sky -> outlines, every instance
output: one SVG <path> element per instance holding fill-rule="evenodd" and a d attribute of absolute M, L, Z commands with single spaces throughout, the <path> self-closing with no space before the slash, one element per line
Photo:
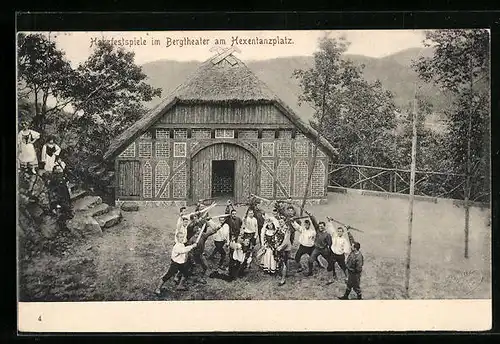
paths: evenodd
<path fill-rule="evenodd" d="M 73 66 L 85 61 L 93 49 L 92 41 L 98 39 L 108 39 L 134 41 L 132 45 L 124 47 L 135 52 L 136 63 L 141 65 L 150 62 L 163 59 L 182 61 L 204 61 L 215 54 L 216 40 L 224 39 L 228 48 L 236 37 L 239 41 L 237 56 L 243 60 L 256 60 L 292 56 L 311 56 L 317 48 L 317 39 L 326 34 L 332 37 L 337 37 L 344 35 L 351 44 L 347 53 L 363 55 L 371 57 L 383 57 L 410 48 L 423 47 L 422 40 L 424 36 L 422 30 L 337 30 L 333 31 L 313 30 L 306 31 L 140 31 L 112 32 L 50 32 L 51 37 L 55 39 L 57 46 L 65 52 L 66 56 Z M 266 45 L 250 44 L 243 41 L 259 37 L 261 39 L 275 39 L 283 44 Z M 186 38 L 196 39 L 204 44 L 198 45 L 188 45 L 180 46 L 178 41 Z M 152 45 L 154 39 L 159 44 Z"/>

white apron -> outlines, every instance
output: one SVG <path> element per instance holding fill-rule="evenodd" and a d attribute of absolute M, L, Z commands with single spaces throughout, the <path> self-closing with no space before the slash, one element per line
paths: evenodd
<path fill-rule="evenodd" d="M 45 144 L 42 149 L 41 157 L 41 161 L 45 163 L 44 170 L 47 171 L 52 172 L 55 165 L 56 165 L 55 162 L 57 157 L 60 153 L 61 151 L 60 147 L 56 144 L 53 145 Z"/>
<path fill-rule="evenodd" d="M 35 150 L 33 143 L 38 139 L 39 139 L 40 135 L 37 131 L 29 130 L 24 130 L 20 131 L 18 135 L 19 155 L 19 161 L 23 164 L 31 164 L 36 165 L 38 162 Z"/>

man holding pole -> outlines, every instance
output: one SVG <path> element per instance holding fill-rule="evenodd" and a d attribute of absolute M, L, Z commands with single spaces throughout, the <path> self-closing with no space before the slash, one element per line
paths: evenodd
<path fill-rule="evenodd" d="M 206 240 L 211 236 L 215 234 L 221 227 L 216 225 L 214 221 L 210 219 L 199 231 L 198 236 L 196 240 L 197 246 L 191 251 L 192 257 L 193 262 L 198 265 L 202 268 L 201 279 L 198 281 L 205 284 L 207 282 L 204 278 L 208 269 L 208 264 L 204 254 Z"/>
<path fill-rule="evenodd" d="M 311 256 L 314 249 L 314 245 L 316 234 L 315 228 L 311 228 L 309 219 L 304 219 L 304 224 L 302 227 L 300 220 L 292 221 L 291 223 L 294 229 L 299 232 L 300 236 L 299 237 L 299 247 L 295 255 L 295 261 L 300 268 L 296 272 L 301 272 L 304 270 L 300 267 L 300 263 L 301 257 L 305 254 Z"/>
<path fill-rule="evenodd" d="M 347 259 L 346 264 L 348 272 L 348 276 L 347 281 L 346 290 L 343 296 L 337 299 L 345 300 L 349 299 L 349 294 L 353 288 L 357 295 L 357 299 L 362 300 L 362 294 L 360 286 L 360 280 L 362 269 L 364 262 L 363 256 L 360 251 L 360 243 L 355 241 L 352 245 L 352 250 Z"/>
<path fill-rule="evenodd" d="M 229 238 L 229 230 L 230 232 L 229 226 L 226 221 L 224 217 L 219 217 L 220 224 L 220 228 L 215 234 L 213 238 L 214 243 L 215 247 L 212 253 L 208 259 L 213 259 L 217 253 L 220 253 L 219 267 L 223 266 L 226 257 L 226 253 L 223 247 L 227 244 L 228 246 L 230 241 Z"/>
<path fill-rule="evenodd" d="M 331 248 L 332 252 L 331 268 L 333 272 L 333 279 L 329 280 L 327 284 L 331 284 L 337 279 L 336 274 L 335 267 L 335 263 L 337 263 L 347 278 L 347 270 L 345 261 L 351 250 L 349 240 L 344 234 L 344 227 L 338 227 L 335 232 L 335 229 L 332 238 L 332 244 Z"/>
<path fill-rule="evenodd" d="M 307 276 L 311 276 L 313 273 L 313 264 L 321 254 L 327 262 L 331 262 L 331 253 L 332 239 L 330 235 L 326 230 L 326 226 L 325 222 L 318 223 L 313 215 L 309 212 L 305 211 L 310 218 L 314 228 L 315 228 L 316 232 L 313 251 L 308 261 L 308 269 Z"/>
<path fill-rule="evenodd" d="M 167 272 L 162 278 L 160 285 L 155 289 L 155 294 L 160 295 L 165 284 L 167 282 L 179 272 L 181 275 L 181 279 L 177 287 L 177 290 L 186 290 L 184 283 L 186 279 L 189 275 L 189 270 L 187 266 L 187 256 L 190 251 L 196 247 L 196 243 L 187 246 L 182 242 L 183 238 L 182 234 L 178 232 L 176 239 L 176 243 L 172 249 L 171 258 L 171 263 Z"/>

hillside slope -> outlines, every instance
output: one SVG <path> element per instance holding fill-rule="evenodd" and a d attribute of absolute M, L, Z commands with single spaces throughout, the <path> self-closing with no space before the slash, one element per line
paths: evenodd
<path fill-rule="evenodd" d="M 407 107 L 415 95 L 415 84 L 422 94 L 434 104 L 436 112 L 440 113 L 449 101 L 437 87 L 421 82 L 416 74 L 411 68 L 411 61 L 420 54 L 427 55 L 432 52 L 426 48 L 421 54 L 420 49 L 408 49 L 401 52 L 381 58 L 375 58 L 358 55 L 345 55 L 358 65 L 364 64 L 363 74 L 368 81 L 379 80 L 385 88 L 393 93 L 396 105 L 401 108 Z M 310 55 L 289 57 L 264 60 L 245 61 L 248 67 L 263 81 L 286 103 L 305 120 L 309 120 L 314 115 L 314 109 L 308 104 L 298 105 L 298 97 L 300 93 L 300 88 L 298 82 L 293 76 L 293 71 L 297 69 L 309 69 L 313 64 L 313 59 Z M 198 61 L 182 62 L 167 60 L 159 60 L 143 65 L 143 69 L 153 86 L 162 88 L 162 97 L 167 96 L 171 91 L 185 80 L 200 65 Z M 153 107 L 162 100 L 157 98 L 147 105 Z"/>

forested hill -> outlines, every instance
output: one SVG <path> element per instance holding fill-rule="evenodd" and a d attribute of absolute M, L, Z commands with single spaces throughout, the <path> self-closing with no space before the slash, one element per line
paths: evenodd
<path fill-rule="evenodd" d="M 381 58 L 376 58 L 359 55 L 345 55 L 357 64 L 365 64 L 364 75 L 368 81 L 380 80 L 383 86 L 394 94 L 397 107 L 404 108 L 413 99 L 415 91 L 415 81 L 419 86 L 419 90 L 434 106 L 435 112 L 439 113 L 449 100 L 434 86 L 419 81 L 417 75 L 411 68 L 411 61 L 420 54 L 429 56 L 432 52 L 429 48 L 422 51 L 418 48 L 412 48 Z M 285 102 L 292 108 L 305 120 L 311 119 L 314 110 L 306 104 L 298 105 L 298 96 L 300 92 L 298 81 L 291 76 L 295 69 L 306 69 L 311 67 L 313 63 L 313 58 L 309 56 L 296 56 L 264 60 L 244 61 L 251 70 L 262 80 Z M 170 60 L 159 60 L 142 65 L 144 72 L 148 75 L 150 84 L 155 87 L 162 87 L 162 98 L 169 94 L 175 87 L 181 83 L 199 66 L 200 62 L 196 61 L 182 62 Z M 151 107 L 159 103 L 162 99 L 156 98 L 147 105 Z M 437 117 L 427 119 L 432 122 L 437 121 Z"/>

